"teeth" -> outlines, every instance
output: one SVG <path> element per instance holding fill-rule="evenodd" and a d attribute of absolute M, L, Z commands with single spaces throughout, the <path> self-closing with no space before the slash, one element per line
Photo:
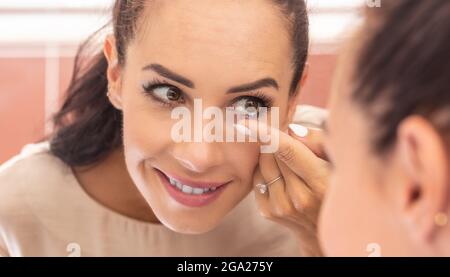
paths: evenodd
<path fill-rule="evenodd" d="M 200 195 L 206 193 L 210 191 L 214 191 L 218 188 L 214 187 L 210 188 L 195 188 L 181 183 L 176 180 L 169 177 L 169 181 L 171 185 L 176 187 L 183 192 L 183 193 L 188 194 Z"/>
<path fill-rule="evenodd" d="M 183 185 L 179 183 L 176 183 L 176 187 L 181 190 L 182 190 L 182 187 Z"/>
<path fill-rule="evenodd" d="M 204 193 L 204 189 L 200 188 L 194 188 L 192 192 L 193 194 L 197 194 L 198 195 Z M 184 190 L 183 191 L 184 193 Z"/>
<path fill-rule="evenodd" d="M 189 186 L 183 185 L 182 187 L 182 191 L 187 194 L 191 194 L 193 192 L 193 188 Z"/>

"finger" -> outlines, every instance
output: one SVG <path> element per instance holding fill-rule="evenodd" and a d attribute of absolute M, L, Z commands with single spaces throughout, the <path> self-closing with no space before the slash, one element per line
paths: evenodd
<path fill-rule="evenodd" d="M 269 194 L 267 193 L 264 194 L 260 193 L 259 189 L 255 188 L 255 199 L 257 203 L 260 214 L 267 219 L 289 227 L 294 229 L 298 226 L 290 220 L 285 219 L 275 215 L 272 208 L 271 204 L 269 200 Z M 254 185 L 260 183 L 265 182 L 264 177 L 263 177 L 259 168 L 256 168 L 254 176 Z"/>
<path fill-rule="evenodd" d="M 255 187 L 255 199 L 257 203 L 260 214 L 267 219 L 284 225 L 290 228 L 295 229 L 300 229 L 305 231 L 303 232 L 315 232 L 314 228 L 315 224 L 306 218 L 299 216 L 290 202 L 290 209 L 278 209 L 277 213 L 273 207 L 273 203 L 270 200 L 274 193 L 272 189 L 272 194 L 268 193 L 264 194 L 260 193 L 259 189 Z M 261 183 L 266 182 L 259 166 L 255 171 L 253 181 L 254 179 L 254 185 Z M 284 203 L 288 202 L 288 200 L 284 200 Z M 264 160 L 262 164 L 265 164 Z M 289 170 L 291 173 L 293 172 Z"/>
<path fill-rule="evenodd" d="M 285 133 L 262 122 L 251 120 L 250 121 L 240 122 L 240 128 L 236 128 L 237 132 L 242 132 L 243 128 L 248 129 L 244 132 L 254 139 L 258 139 L 258 143 L 261 145 L 270 145 L 275 156 L 289 167 L 295 174 L 299 176 L 309 184 L 315 184 L 318 180 L 323 179 L 326 173 L 327 162 L 321 159 L 312 152 L 304 143 L 297 140 Z M 271 138 L 262 140 L 261 137 Z"/>
<path fill-rule="evenodd" d="M 315 197 L 309 186 L 300 178 L 293 173 L 286 165 L 277 159 L 278 166 L 283 175 L 285 179 L 285 187 L 286 193 L 289 198 L 292 205 L 299 214 L 298 220 L 305 226 L 315 226 L 316 221 L 318 212 L 317 204 L 318 206 L 320 202 L 317 197 Z"/>
<path fill-rule="evenodd" d="M 290 124 L 288 130 L 289 134 L 293 137 L 302 142 L 316 155 L 323 160 L 323 168 L 325 168 L 321 179 L 326 179 L 328 174 L 329 161 L 324 148 L 324 130 L 316 127 L 309 127 L 297 124 Z M 326 187 L 326 181 L 316 182 L 315 192 L 323 195 L 325 191 Z"/>
<path fill-rule="evenodd" d="M 272 216 L 269 199 L 268 193 L 262 194 L 256 185 L 260 184 L 265 182 L 264 178 L 261 173 L 259 167 L 255 170 L 255 171 L 253 179 L 254 183 L 254 189 L 255 199 L 257 203 L 260 214 L 264 217 L 270 219 Z"/>
<path fill-rule="evenodd" d="M 311 128 L 298 124 L 289 124 L 288 134 L 302 142 L 315 154 L 319 157 L 323 159 L 329 161 L 325 151 L 324 146 L 324 137 L 323 130 L 318 128 Z"/>
<path fill-rule="evenodd" d="M 269 200 L 273 213 L 278 217 L 286 217 L 290 216 L 294 209 L 290 202 L 285 190 L 285 186 L 283 177 L 268 186 L 269 194 Z M 270 182 L 280 176 L 282 176 L 274 157 L 272 154 L 261 154 L 260 156 L 259 165 L 260 171 L 266 183 Z"/>

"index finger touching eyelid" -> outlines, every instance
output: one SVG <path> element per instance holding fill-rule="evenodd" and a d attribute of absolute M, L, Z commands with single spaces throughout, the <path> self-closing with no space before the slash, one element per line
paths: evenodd
<path fill-rule="evenodd" d="M 245 132 L 245 136 L 250 136 L 254 138 L 258 138 L 262 135 L 269 135 L 271 139 L 278 139 L 277 143 L 265 141 L 258 139 L 258 143 L 262 146 L 273 145 L 277 145 L 276 149 L 271 153 L 280 161 L 287 165 L 295 174 L 301 177 L 306 181 L 310 181 L 316 178 L 318 168 L 320 167 L 322 160 L 318 157 L 302 142 L 297 140 L 283 132 L 262 122 L 254 121 L 249 121 L 247 122 L 239 122 L 243 125 L 235 128 L 240 132 Z"/>
<path fill-rule="evenodd" d="M 243 135 L 250 138 L 249 142 L 256 142 L 260 144 L 262 150 L 263 147 L 275 144 L 275 146 L 272 152 L 273 153 L 277 151 L 279 144 L 279 138 L 281 131 L 264 123 L 260 121 L 252 120 L 241 120 L 235 126 L 236 130 Z M 260 151 L 264 153 L 268 153 L 270 152 L 264 151 Z"/>
<path fill-rule="evenodd" d="M 306 144 L 301 141 L 297 140 L 286 133 L 274 127 L 270 126 L 263 122 L 251 120 L 249 121 L 240 121 L 239 123 L 240 127 L 235 128 L 240 132 L 245 133 L 245 135 L 250 137 L 263 146 L 276 145 L 272 153 L 285 162 L 289 161 L 293 158 L 297 157 L 290 157 L 295 155 L 301 156 L 300 159 L 305 159 L 310 161 L 317 157 L 312 150 L 309 149 Z M 273 141 L 277 139 L 277 143 Z"/>

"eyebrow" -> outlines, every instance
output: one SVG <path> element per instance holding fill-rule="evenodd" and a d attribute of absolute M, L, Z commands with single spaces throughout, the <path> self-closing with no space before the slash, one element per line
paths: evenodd
<path fill-rule="evenodd" d="M 192 89 L 195 88 L 194 82 L 183 76 L 172 71 L 160 64 L 151 64 L 146 66 L 141 70 L 151 70 L 166 78 L 170 79 Z M 274 78 L 267 77 L 250 83 L 241 85 L 228 89 L 226 93 L 236 93 L 249 91 L 254 90 L 265 87 L 272 87 L 278 90 L 280 85 L 276 82 Z"/>
<path fill-rule="evenodd" d="M 146 66 L 141 70 L 152 70 L 156 72 L 160 75 L 166 78 L 170 79 L 174 81 L 182 84 L 192 89 L 196 87 L 195 86 L 194 83 L 190 80 L 178 74 L 159 64 L 151 64 Z"/>
<path fill-rule="evenodd" d="M 279 88 L 278 83 L 272 78 L 265 78 L 254 82 L 238 86 L 231 88 L 226 92 L 229 93 L 236 93 L 254 90 L 264 87 L 272 87 L 278 90 Z"/>

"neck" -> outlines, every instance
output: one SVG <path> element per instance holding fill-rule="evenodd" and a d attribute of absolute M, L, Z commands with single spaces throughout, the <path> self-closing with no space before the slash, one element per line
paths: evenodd
<path fill-rule="evenodd" d="M 121 148 L 113 151 L 102 161 L 94 165 L 83 167 L 76 167 L 72 169 L 81 186 L 89 196 L 104 206 L 116 212 L 137 220 L 154 223 L 160 223 L 153 212 L 150 207 L 136 187 L 129 174 L 126 167 L 123 149 Z"/>

